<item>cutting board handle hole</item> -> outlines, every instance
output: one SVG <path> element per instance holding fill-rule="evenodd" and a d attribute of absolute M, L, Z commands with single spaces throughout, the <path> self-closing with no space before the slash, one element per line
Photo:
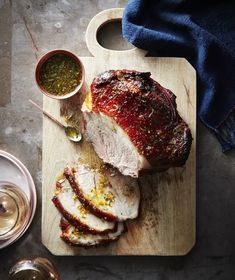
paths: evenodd
<path fill-rule="evenodd" d="M 88 25 L 86 32 L 86 40 L 87 46 L 92 55 L 96 57 L 106 57 L 112 55 L 120 56 L 123 55 L 127 56 L 132 55 L 145 56 L 146 52 L 142 50 L 138 49 L 123 39 L 121 29 L 121 21 L 124 9 L 120 8 L 115 8 L 113 9 L 109 9 L 101 12 L 93 17 Z M 111 36 L 107 36 L 108 32 Z"/>
<path fill-rule="evenodd" d="M 133 45 L 128 42 L 123 38 L 122 33 L 122 24 L 121 19 L 116 19 L 118 20 L 113 20 L 105 23 L 98 29 L 97 34 L 97 40 L 100 45 L 106 49 L 113 50 L 118 50 L 120 51 L 133 49 Z"/>

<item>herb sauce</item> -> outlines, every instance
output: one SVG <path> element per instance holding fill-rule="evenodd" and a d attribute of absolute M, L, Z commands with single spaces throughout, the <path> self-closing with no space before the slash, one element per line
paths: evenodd
<path fill-rule="evenodd" d="M 62 54 L 57 54 L 48 59 L 42 66 L 40 76 L 42 86 L 51 94 L 56 95 L 64 95 L 74 91 L 81 81 L 81 74 L 82 76 L 80 65 L 72 58 L 66 55 Z"/>

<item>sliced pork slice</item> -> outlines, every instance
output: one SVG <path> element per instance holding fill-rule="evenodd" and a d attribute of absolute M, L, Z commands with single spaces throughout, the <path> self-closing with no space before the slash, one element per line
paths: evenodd
<path fill-rule="evenodd" d="M 117 231 L 113 233 L 109 233 L 102 235 L 96 234 L 98 235 L 94 235 L 87 233 L 85 233 L 73 226 L 66 220 L 62 217 L 60 225 L 62 231 L 61 238 L 66 242 L 71 245 L 76 246 L 87 248 L 95 247 L 101 245 L 109 243 L 116 240 L 120 237 L 120 235 L 126 231 L 126 226 L 122 223 L 118 223 L 117 230 Z"/>
<path fill-rule="evenodd" d="M 128 176 L 123 176 L 119 171 L 112 169 L 102 170 L 93 169 L 86 165 L 79 164 L 75 167 L 66 167 L 64 174 L 70 183 L 74 191 L 78 196 L 81 202 L 87 207 L 96 215 L 110 221 L 124 221 L 128 219 L 133 219 L 137 217 L 139 208 L 140 198 L 139 186 L 138 185 L 137 180 Z"/>
<path fill-rule="evenodd" d="M 65 178 L 56 183 L 56 191 L 54 196 L 52 200 L 55 205 L 64 217 L 73 225 L 80 228 L 82 231 L 91 233 L 92 234 L 103 234 L 111 231 L 112 232 L 116 231 L 118 225 L 114 222 L 109 222 L 99 218 L 93 214 L 83 206 L 77 196 L 73 191 L 69 183 Z"/>

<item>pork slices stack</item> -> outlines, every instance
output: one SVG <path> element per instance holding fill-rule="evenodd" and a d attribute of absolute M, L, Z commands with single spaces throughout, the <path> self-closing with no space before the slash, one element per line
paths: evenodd
<path fill-rule="evenodd" d="M 120 235 L 126 231 L 126 227 L 124 223 L 119 223 L 115 232 L 111 232 L 104 234 L 96 234 L 96 235 L 85 232 L 87 233 L 85 233 L 82 231 L 77 227 L 72 226 L 66 219 L 62 218 L 60 224 L 61 229 L 62 231 L 61 238 L 66 242 L 71 245 L 76 245 L 81 247 L 88 248 L 105 244 L 109 243 L 116 240 L 120 237 Z"/>
<path fill-rule="evenodd" d="M 88 248 L 111 242 L 118 239 L 127 229 L 124 222 L 129 219 L 133 219 L 138 216 L 140 197 L 139 187 L 136 180 L 128 176 L 124 176 L 119 172 L 112 168 L 99 170 L 93 169 L 87 165 L 79 164 L 75 166 L 66 166 L 63 177 L 57 181 L 55 194 L 52 200 L 54 204 L 63 216 L 60 225 L 62 232 L 61 237 L 67 244 Z"/>

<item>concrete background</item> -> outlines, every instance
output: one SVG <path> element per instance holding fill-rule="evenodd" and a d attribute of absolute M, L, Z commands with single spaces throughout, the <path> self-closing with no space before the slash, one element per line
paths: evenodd
<path fill-rule="evenodd" d="M 35 65 L 40 54 L 54 48 L 64 48 L 75 52 L 82 56 L 90 55 L 86 47 L 84 36 L 86 28 L 90 20 L 95 14 L 104 9 L 125 6 L 126 0 L 91 0 L 87 1 L 57 0 L 20 0 L 0 0 L 0 148 L 16 156 L 27 166 L 33 177 L 37 188 L 38 198 L 38 206 L 34 220 L 24 237 L 11 246 L 0 251 L 0 280 L 6 280 L 8 269 L 20 258 L 33 255 L 48 257 L 57 267 L 63 280 L 94 279 L 154 279 L 159 280 L 206 279 L 235 280 L 235 151 L 228 154 L 223 154 L 219 145 L 213 134 L 209 131 L 198 121 L 197 148 L 197 241 L 195 247 L 187 256 L 179 257 L 53 257 L 41 243 L 41 153 L 42 117 L 28 102 L 29 97 L 41 104 L 42 97 L 34 82 L 34 73 Z M 121 39 L 119 24 L 112 24 L 100 32 L 100 41 L 106 47 L 122 49 L 129 46 Z"/>

